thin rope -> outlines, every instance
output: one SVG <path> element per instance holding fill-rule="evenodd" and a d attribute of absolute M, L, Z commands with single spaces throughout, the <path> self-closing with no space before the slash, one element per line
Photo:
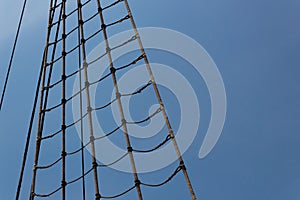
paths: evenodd
<path fill-rule="evenodd" d="M 38 129 L 36 139 L 36 144 L 34 160 L 34 165 L 32 179 L 31 187 L 30 192 L 31 190 L 30 196 L 30 200 L 34 200 L 35 192 L 37 169 L 35 168 L 38 164 L 40 149 L 41 141 L 40 139 L 42 135 L 41 129 L 42 131 L 43 117 L 42 118 L 43 113 L 41 111 L 43 106 L 44 98 L 44 94 L 43 90 L 41 90 L 40 101 L 39 110 L 40 110 L 38 118 Z M 42 63 L 43 68 L 41 84 L 43 88 L 45 86 L 46 72 L 47 61 L 48 53 L 48 49 L 47 47 L 49 43 L 51 33 L 51 29 L 50 24 L 52 23 L 55 10 L 53 12 L 50 8 L 49 14 L 48 29 L 47 37 L 46 41 L 45 56 Z M 51 0 L 50 2 L 50 6 L 51 8 L 53 4 L 53 0 Z M 59 31 L 57 27 L 56 31 L 56 35 L 57 37 Z M 61 13 L 60 11 L 60 15 L 61 17 Z M 56 0 L 55 3 L 56 5 Z"/>
<path fill-rule="evenodd" d="M 178 172 L 182 170 L 182 167 L 180 166 L 178 167 L 177 167 L 173 173 L 165 180 L 163 182 L 155 184 L 145 183 L 141 182 L 141 186 L 142 185 L 150 187 L 159 187 L 166 184 L 172 180 L 178 173 Z"/>
<path fill-rule="evenodd" d="M 85 176 L 85 165 L 84 161 L 85 159 L 84 150 L 84 146 L 83 142 L 84 136 L 83 117 L 83 101 L 82 88 L 83 90 L 82 83 L 82 76 L 81 71 L 82 73 L 81 62 L 81 47 L 79 44 L 78 49 L 78 69 L 77 72 L 72 73 L 73 74 L 77 74 L 78 71 L 79 74 L 79 81 L 80 97 L 79 95 L 80 101 L 80 132 L 81 156 L 81 164 L 82 182 L 82 196 L 83 200 L 87 199 L 86 198 L 86 194 Z M 78 44 L 82 43 L 81 42 L 80 31 L 79 23 L 79 19 L 78 21 L 78 30 L 77 28 L 78 36 Z M 78 20 L 80 16 L 78 9 L 80 8 L 77 8 L 77 16 Z M 86 4 L 90 2 L 92 0 L 88 0 L 86 3 Z"/>
<path fill-rule="evenodd" d="M 99 14 L 100 19 L 101 27 L 103 30 L 103 34 L 105 42 L 108 59 L 110 64 L 110 68 L 112 75 L 113 82 L 116 94 L 117 101 L 118 103 L 119 111 L 123 126 L 123 131 L 126 141 L 128 151 L 132 170 L 134 177 L 134 181 L 137 183 L 139 182 L 139 179 L 132 150 L 131 144 L 128 132 L 127 127 L 126 121 L 121 100 L 121 96 L 119 92 L 116 75 L 116 70 L 114 67 L 111 53 L 109 44 L 108 39 L 106 28 L 115 24 L 116 23 L 113 23 L 106 25 L 104 20 L 102 7 L 101 6 L 100 0 L 97 0 L 97 2 Z M 142 192 L 139 184 L 135 184 L 135 187 L 137 191 L 139 200 L 143 200 Z M 128 14 L 127 16 L 119 20 L 118 23 L 122 22 L 130 18 Z"/>
<path fill-rule="evenodd" d="M 62 126 L 64 127 L 62 130 L 61 139 L 62 143 L 61 146 L 62 150 L 61 157 L 62 157 L 61 174 L 62 200 L 66 200 L 66 188 L 67 184 L 66 179 L 66 155 L 67 157 L 66 150 L 66 102 L 67 104 L 66 95 L 66 78 L 65 80 L 66 74 L 66 55 L 67 57 L 66 48 L 66 39 L 65 35 L 66 31 L 66 17 L 67 19 L 66 12 L 66 0 L 65 0 L 63 1 L 62 2 L 62 8 L 63 12 L 62 17 L 62 34 L 63 38 L 62 45 L 62 78 L 62 99 L 62 109 L 61 113 L 62 117 Z"/>
<path fill-rule="evenodd" d="M 21 169 L 19 177 L 17 189 L 15 199 L 18 200 L 19 200 L 20 196 L 21 189 L 23 181 L 24 173 L 25 168 L 28 155 L 28 153 L 30 142 L 32 131 L 34 121 L 36 110 L 39 94 L 39 90 L 41 82 L 43 69 L 43 66 L 41 66 L 40 69 L 38 80 L 37 82 L 35 94 L 33 106 L 30 119 L 29 126 L 28 128 L 26 142 L 24 151 L 23 156 Z M 43 59 L 44 61 L 45 56 L 45 52 L 44 51 Z"/>
<path fill-rule="evenodd" d="M 20 17 L 18 24 L 18 26 L 14 41 L 13 48 L 11 54 L 9 63 L 8 68 L 6 75 L 4 86 L 2 92 L 0 104 L 0 110 L 1 110 L 4 99 L 4 98 L 6 91 L 7 86 L 10 74 L 13 61 L 17 44 L 21 27 L 22 24 L 25 11 L 27 2 L 27 0 L 24 0 Z"/>
<path fill-rule="evenodd" d="M 155 81 L 143 46 L 129 7 L 127 0 L 117 0 L 109 4 L 101 9 L 100 0 L 96 0 L 98 6 L 96 15 L 92 13 L 85 19 L 83 19 L 83 7 L 88 4 L 91 0 L 81 3 L 81 0 L 77 0 L 77 7 L 67 14 L 66 9 L 66 0 L 64 0 L 60 3 L 52 6 L 54 0 L 51 0 L 49 16 L 48 33 L 47 42 L 45 50 L 45 58 L 43 59 L 41 81 L 40 107 L 38 119 L 38 126 L 31 191 L 30 200 L 34 200 L 35 197 L 47 198 L 61 191 L 61 200 L 66 200 L 66 194 L 67 186 L 80 181 L 82 189 L 82 199 L 86 200 L 86 176 L 93 173 L 96 200 L 105 199 L 113 199 L 122 196 L 135 189 L 136 189 L 139 200 L 143 199 L 141 188 L 142 186 L 151 187 L 159 187 L 168 183 L 182 170 L 193 200 L 196 199 L 193 192 L 189 178 L 171 126 L 163 103 Z M 159 183 L 148 183 L 140 181 L 135 164 L 134 153 L 144 154 L 158 150 L 170 141 L 173 142 L 174 148 L 177 154 L 180 165 L 170 176 Z M 110 196 L 106 196 L 100 193 L 100 183 L 98 175 L 98 168 L 103 167 L 109 167 L 123 160 L 128 154 L 135 184 L 124 191 Z M 127 127 L 132 124 L 141 124 L 150 120 L 161 111 L 168 129 L 168 133 L 164 140 L 149 149 L 138 149 L 132 147 Z M 157 110 L 143 119 L 136 121 L 127 122 L 123 111 L 122 98 L 139 94 L 145 90 L 151 85 L 153 86 L 157 99 L 160 105 Z M 119 90 L 117 79 L 117 72 L 137 64 L 140 60 L 144 60 L 151 80 L 132 92 L 121 94 Z M 123 133 L 126 141 L 127 151 L 125 154 L 110 163 L 97 163 L 95 146 L 97 141 L 108 137 L 115 133 L 119 133 Z M 95 137 L 93 128 L 92 113 L 106 108 L 115 102 L 118 103 L 121 124 L 107 133 L 97 133 L 101 136 Z M 112 78 L 113 83 L 116 93 L 114 98 L 109 102 L 99 107 L 91 108 L 89 89 L 91 85 L 101 82 L 108 77 Z M 37 183 L 37 170 L 45 170 L 61 164 L 61 185 L 49 193 L 42 194 L 34 191 Z M 114 65 L 111 53 L 116 49 L 123 47 L 133 41 L 137 41 L 140 47 L 141 53 L 139 56 L 123 66 L 114 67 Z M 53 138 L 59 134 L 61 137 L 61 155 L 55 160 L 45 164 L 39 164 L 39 157 L 42 141 Z M 107 28 L 129 20 L 135 32 L 133 36 L 111 48 L 108 41 Z M 86 57 L 87 41 L 97 36 L 102 31 L 106 44 L 106 52 L 94 60 L 87 62 Z M 61 108 L 62 123 L 59 130 L 49 135 L 43 136 L 43 129 L 45 120 L 47 113 L 57 108 Z M 107 56 L 110 63 L 110 72 L 93 82 L 89 82 L 88 71 L 88 66 L 105 57 L 103 56 Z M 127 11 L 127 15 L 105 25 L 103 11 L 120 3 L 124 1 Z M 66 172 L 67 157 L 74 155 L 79 155 L 81 152 L 81 174 L 67 181 Z M 70 124 L 66 124 L 67 103 L 79 96 L 80 100 L 80 117 Z M 75 150 L 70 151 L 66 151 L 68 133 L 72 133 L 70 127 L 74 126 L 80 122 L 80 146 L 75 147 Z M 79 75 L 80 87 L 78 91 L 73 93 L 69 98 L 66 98 L 66 84 L 69 79 L 75 75 Z M 48 97 L 55 86 L 61 86 L 62 96 L 61 102 L 49 107 L 48 102 Z M 86 38 L 84 34 L 84 25 L 97 17 L 95 16 L 100 16 L 100 27 L 94 32 Z M 78 55 L 78 69 L 66 75 L 66 59 L 70 53 Z M 78 24 L 70 31 L 66 31 L 67 18 L 77 12 Z M 66 48 L 67 40 L 71 34 L 76 33 L 77 30 L 77 45 L 69 49 Z M 52 71 L 59 63 L 62 68 L 61 78 L 53 82 L 52 77 Z M 89 145 L 91 152 L 92 166 L 85 169 L 85 151 Z M 89 135 L 89 139 L 84 143 L 83 124 L 84 117 L 87 117 Z M 83 115 L 83 92 L 85 92 L 87 99 L 86 103 L 87 108 L 87 112 Z M 51 28 L 56 28 L 56 32 L 54 40 L 50 42 Z M 60 8 L 60 13 L 54 23 L 54 11 Z M 62 52 L 60 56 L 55 55 L 57 45 L 59 45 Z M 48 50 L 51 44 L 52 51 L 48 60 Z M 59 38 L 59 32 L 63 34 Z"/>
<path fill-rule="evenodd" d="M 94 141 L 91 142 L 92 160 L 93 167 L 94 177 L 95 195 L 97 200 L 100 199 L 99 182 L 98 177 L 97 164 L 95 146 Z M 83 65 L 84 67 L 84 75 L 85 81 L 87 84 L 89 80 L 88 78 L 88 74 L 86 60 L 86 51 L 84 35 L 83 23 L 79 23 L 80 34 L 82 43 L 81 48 L 82 46 L 82 57 L 84 61 Z M 93 127 L 92 114 L 90 95 L 89 85 L 86 85 L 86 92 L 88 111 L 88 116 L 89 126 L 90 138 L 94 137 Z M 78 6 L 79 7 L 78 12 L 78 21 L 81 22 L 83 21 L 82 16 L 82 5 L 81 0 L 77 0 Z"/>
<path fill-rule="evenodd" d="M 153 88 L 155 92 L 156 96 L 161 108 L 165 121 L 166 124 L 168 128 L 169 134 L 172 139 L 173 143 L 178 159 L 183 166 L 182 170 L 191 196 L 192 200 L 196 200 L 197 199 L 188 174 L 185 165 L 184 167 L 184 162 L 182 158 L 182 154 L 181 153 L 173 132 L 173 130 L 167 114 L 159 91 L 153 75 L 152 69 L 151 68 L 147 57 L 138 31 L 129 5 L 128 0 L 124 0 L 125 6 L 133 28 L 136 36 L 137 36 L 138 41 L 142 55 L 144 55 L 144 59 L 148 73 L 152 82 Z"/>

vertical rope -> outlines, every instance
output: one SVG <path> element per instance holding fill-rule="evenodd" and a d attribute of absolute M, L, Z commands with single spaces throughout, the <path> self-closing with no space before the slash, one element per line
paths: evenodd
<path fill-rule="evenodd" d="M 31 138 L 32 131 L 35 115 L 37 105 L 38 101 L 39 94 L 39 90 L 43 73 L 43 66 L 40 67 L 39 77 L 37 83 L 36 89 L 33 106 L 31 114 L 30 121 L 28 129 L 25 147 L 23 157 L 21 169 L 16 193 L 15 200 L 19 200 L 20 196 L 21 189 L 24 175 L 24 172 L 26 164 L 29 147 L 30 142 Z M 45 50 L 44 52 L 43 58 L 42 60 L 46 59 L 45 58 Z"/>
<path fill-rule="evenodd" d="M 131 23 L 137 37 L 140 48 L 141 51 L 144 56 L 144 61 L 145 61 L 148 72 L 148 73 L 153 84 L 153 87 L 161 109 L 165 120 L 165 122 L 168 128 L 169 134 L 172 139 L 173 144 L 180 163 L 181 164 L 183 173 L 190 192 L 191 196 L 193 200 L 196 200 L 196 198 L 190 179 L 188 174 L 179 148 L 172 128 L 166 112 L 165 107 L 162 100 L 156 83 L 147 57 L 139 34 L 129 5 L 128 0 L 124 0 L 129 17 L 130 17 Z"/>
<path fill-rule="evenodd" d="M 37 104 L 38 103 L 39 91 L 41 84 L 43 73 L 43 63 L 41 65 L 38 79 L 36 89 L 31 115 L 28 129 L 27 134 L 26 142 L 23 156 L 21 169 L 19 177 L 17 189 L 15 199 L 18 200 L 19 200 L 21 191 L 22 184 L 23 182 L 24 172 L 27 160 L 28 153 L 31 137 L 32 131 L 35 115 Z M 53 17 L 55 12 L 53 11 L 54 12 L 50 13 L 50 21 L 53 21 Z M 42 63 L 44 60 L 46 56 L 45 53 L 45 48 L 44 50 L 42 59 Z M 56 6 L 57 0 L 55 0 L 55 3 L 54 3 Z"/>
<path fill-rule="evenodd" d="M 78 58 L 79 76 L 79 80 L 80 94 L 79 99 L 80 97 L 80 130 L 81 148 L 81 166 L 82 184 L 82 196 L 83 200 L 87 199 L 86 198 L 86 193 L 85 178 L 84 173 L 85 175 L 85 166 L 84 159 L 85 161 L 84 150 L 84 145 L 83 141 L 84 137 L 83 132 L 84 132 L 83 125 L 83 100 L 82 89 L 83 91 L 82 83 L 81 62 L 81 49 L 80 42 L 81 44 L 80 30 L 79 17 L 80 19 L 79 12 L 80 11 L 77 11 L 78 23 L 78 29 L 77 27 L 78 35 Z"/>
<path fill-rule="evenodd" d="M 139 177 L 136 166 L 130 139 L 128 132 L 127 125 L 131 122 L 126 122 L 117 79 L 116 72 L 117 70 L 114 66 L 106 28 L 110 25 L 105 24 L 103 13 L 104 7 L 102 10 L 100 0 L 97 0 L 98 10 L 100 20 L 106 46 L 106 52 L 110 65 L 110 69 L 116 95 L 116 100 L 118 104 L 123 130 L 134 178 L 135 184 L 131 189 L 117 195 L 108 197 L 101 196 L 99 191 L 98 166 L 96 158 L 95 141 L 92 117 L 92 112 L 90 96 L 90 86 L 88 74 L 88 64 L 86 61 L 86 41 L 84 37 L 84 25 L 82 9 L 83 5 L 80 0 L 77 0 L 78 7 L 72 13 L 78 12 L 78 27 L 73 30 L 78 32 L 78 46 L 73 49 L 78 48 L 79 77 L 80 81 L 80 114 L 81 134 L 81 139 L 83 142 L 83 104 L 82 93 L 85 89 L 87 100 L 87 113 L 90 138 L 89 144 L 91 145 L 92 161 L 93 167 L 87 172 L 85 172 L 84 153 L 85 146 L 81 141 L 81 149 L 75 152 L 81 152 L 81 177 L 70 181 L 66 183 L 66 144 L 66 127 L 66 102 L 67 104 L 66 95 L 66 66 L 67 58 L 66 46 L 67 38 L 70 34 L 66 32 L 66 25 L 67 19 L 66 10 L 67 0 L 62 0 L 60 4 L 56 6 L 56 0 L 55 1 L 55 6 L 52 6 L 54 0 L 51 0 L 50 12 L 49 13 L 47 41 L 41 71 L 41 83 L 42 83 L 39 115 L 38 122 L 38 126 L 32 183 L 31 190 L 30 200 L 34 200 L 35 197 L 49 197 L 59 191 L 62 190 L 62 200 L 66 200 L 66 186 L 79 180 L 82 179 L 82 198 L 86 200 L 85 181 L 85 176 L 93 170 L 96 200 L 103 198 L 115 198 L 125 194 L 135 188 L 137 192 L 139 200 L 143 200 Z M 58 42 L 58 38 L 60 23 L 62 23 L 62 33 L 61 46 L 62 50 L 61 63 L 62 76 L 61 81 L 61 89 L 62 101 L 59 105 L 62 109 L 61 114 L 62 118 L 61 137 L 61 147 L 62 151 L 61 158 L 61 187 L 48 194 L 36 194 L 35 190 L 37 173 L 43 128 L 46 114 L 49 89 L 56 48 Z M 178 172 L 182 170 L 192 198 L 194 200 L 196 199 L 184 162 L 169 120 L 156 83 L 147 57 L 144 49 L 136 26 L 127 0 L 123 0 L 125 3 L 128 14 L 125 19 L 129 17 L 141 50 L 145 63 L 157 98 L 160 105 L 160 110 L 163 114 L 165 122 L 169 131 L 168 138 L 172 140 L 180 165 L 178 169 L 165 181 L 159 184 L 144 184 L 142 185 L 154 187 L 160 186 L 170 181 Z M 60 6 L 60 13 L 59 18 L 56 24 L 57 26 L 55 38 L 55 42 L 49 43 L 51 32 L 53 25 L 54 11 Z M 52 61 L 47 64 L 48 48 L 50 44 L 54 44 L 52 52 Z M 81 57 L 83 60 L 83 71 L 84 75 L 81 74 Z M 121 23 L 122 19 L 112 24 Z M 84 77 L 85 86 L 81 82 Z M 48 79 L 46 83 L 46 75 Z M 49 66 L 49 71 L 46 70 Z M 116 3 L 110 4 L 115 5 Z M 97 16 L 98 14 L 93 15 Z"/>
<path fill-rule="evenodd" d="M 140 187 L 140 183 L 136 167 L 131 144 L 128 132 L 126 121 L 124 114 L 123 107 L 121 99 L 121 95 L 120 95 L 118 86 L 117 82 L 116 73 L 115 75 L 116 70 L 114 67 L 112 59 L 111 52 L 108 40 L 107 32 L 102 10 L 100 0 L 97 0 L 98 8 L 100 17 L 101 25 L 102 30 L 103 28 L 103 33 L 106 46 L 106 50 L 110 64 L 110 69 L 112 73 L 112 77 L 117 100 L 120 113 L 121 121 L 122 119 L 122 124 L 126 141 L 128 152 L 130 159 L 132 169 L 134 177 L 135 185 L 138 195 L 139 200 L 143 200 L 142 192 Z"/>
<path fill-rule="evenodd" d="M 49 17 L 48 24 L 48 29 L 46 41 L 46 46 L 44 54 L 45 55 L 43 61 L 42 66 L 43 64 L 42 81 L 42 85 L 40 99 L 39 112 L 38 125 L 38 129 L 36 139 L 36 147 L 35 151 L 34 164 L 32 180 L 31 187 L 30 200 L 34 200 L 35 194 L 36 178 L 37 172 L 37 168 L 40 150 L 42 133 L 41 129 L 42 125 L 42 115 L 43 115 L 42 111 L 44 99 L 44 92 L 43 88 L 45 87 L 46 71 L 48 54 L 48 48 L 50 37 L 51 32 L 52 14 L 52 10 L 51 8 L 53 4 L 53 0 L 51 0 L 50 3 Z"/>
<path fill-rule="evenodd" d="M 99 190 L 99 184 L 98 177 L 97 164 L 95 148 L 95 142 L 94 144 L 95 139 L 93 130 L 92 111 L 90 97 L 90 92 L 89 88 L 90 86 L 89 84 L 88 73 L 87 69 L 88 65 L 86 62 L 86 52 L 84 34 L 83 24 L 82 9 L 82 5 L 81 0 L 77 0 L 78 6 L 79 26 L 81 35 L 82 51 L 82 57 L 84 61 L 83 66 L 85 82 L 86 92 L 88 111 L 88 117 L 90 134 L 90 138 L 92 154 L 93 170 L 94 174 L 95 194 L 96 200 L 98 200 L 101 198 Z"/>
<path fill-rule="evenodd" d="M 62 53 L 62 100 L 61 98 L 62 106 L 62 154 L 61 152 L 62 158 L 62 179 L 61 183 L 62 189 L 62 200 L 66 200 L 66 17 L 67 19 L 66 12 L 66 0 L 63 0 L 62 3 Z"/>

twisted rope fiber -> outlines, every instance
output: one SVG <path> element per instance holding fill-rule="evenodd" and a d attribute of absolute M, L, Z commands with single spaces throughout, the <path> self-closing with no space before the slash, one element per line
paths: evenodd
<path fill-rule="evenodd" d="M 46 72 L 46 66 L 47 60 L 48 48 L 47 48 L 49 43 L 51 31 L 51 27 L 49 26 L 52 22 L 54 17 L 54 14 L 55 10 L 50 9 L 49 14 L 48 30 L 46 42 L 45 57 L 43 61 L 43 67 L 42 78 L 41 82 L 43 88 L 45 86 Z M 36 145 L 34 161 L 34 165 L 36 167 L 39 159 L 40 148 L 41 142 L 40 138 L 41 138 L 43 127 L 44 116 L 42 112 L 39 112 L 38 123 L 38 129 L 37 134 Z M 33 174 L 32 178 L 31 189 L 30 200 L 34 200 L 34 194 L 36 182 L 36 175 L 37 169 L 34 167 L 33 170 Z M 44 92 L 42 89 L 41 93 L 39 109 L 41 111 L 44 103 L 44 107 L 46 106 L 48 97 L 48 93 L 46 90 L 45 100 L 44 97 Z M 58 38 L 59 28 L 61 26 L 57 26 L 55 37 L 56 39 Z M 50 71 L 48 81 L 48 85 L 50 84 L 50 80 L 52 69 L 52 67 L 50 67 Z M 56 48 L 56 45 L 55 45 L 52 52 L 52 60 L 54 57 L 55 52 Z M 62 9 L 60 9 L 59 19 L 61 17 L 62 13 Z M 50 5 L 51 8 L 53 4 L 53 0 L 51 0 Z M 54 5 L 56 5 L 57 1 L 55 0 Z"/>
<path fill-rule="evenodd" d="M 62 200 L 66 200 L 66 192 L 67 186 L 82 180 L 83 199 L 85 200 L 85 177 L 93 171 L 94 176 L 95 196 L 96 200 L 117 198 L 126 194 L 136 188 L 140 200 L 143 199 L 142 192 L 140 186 L 153 187 L 159 187 L 168 183 L 181 171 L 183 172 L 193 200 L 196 199 L 180 152 L 178 147 L 155 81 L 144 49 L 129 7 L 127 0 L 118 0 L 102 8 L 100 4 L 100 0 L 96 0 L 98 7 L 97 13 L 92 15 L 83 21 L 82 8 L 92 1 L 89 0 L 82 4 L 80 0 L 77 0 L 78 7 L 70 12 L 66 14 L 66 4 L 67 0 L 63 0 L 57 5 L 57 1 L 51 0 L 49 16 L 49 25 L 47 41 L 40 78 L 42 82 L 40 107 L 38 127 L 34 170 L 30 200 L 34 200 L 35 197 L 47 198 L 62 190 Z M 173 142 L 180 164 L 168 178 L 159 183 L 146 183 L 139 180 L 134 160 L 133 152 L 138 153 L 147 153 L 155 151 L 161 148 L 169 141 Z M 111 166 L 119 162 L 127 156 L 129 156 L 134 177 L 135 184 L 124 191 L 114 195 L 108 196 L 101 195 L 99 189 L 98 168 Z M 132 147 L 127 129 L 127 125 L 140 124 L 149 121 L 160 112 L 163 114 L 169 131 L 164 140 L 155 146 L 149 149 L 136 149 Z M 133 96 L 139 94 L 150 86 L 152 85 L 158 100 L 160 107 L 154 112 L 142 120 L 127 122 L 123 112 L 122 97 Z M 119 158 L 111 163 L 105 164 L 98 164 L 95 158 L 95 141 L 111 136 L 123 127 L 127 147 L 127 152 Z M 123 94 L 119 92 L 116 74 L 117 71 L 124 69 L 136 64 L 139 60 L 144 60 L 151 80 L 131 93 Z M 91 114 L 94 111 L 98 111 L 106 108 L 116 102 L 118 103 L 122 123 L 110 132 L 98 137 L 94 136 Z M 45 170 L 51 168 L 61 161 L 62 167 L 61 186 L 47 194 L 40 194 L 35 192 L 36 178 L 36 174 L 38 170 Z M 116 97 L 106 104 L 99 107 L 92 108 L 90 102 L 89 86 L 101 82 L 108 77 L 112 78 L 116 93 Z M 38 165 L 41 142 L 47 139 L 50 139 L 61 133 L 62 140 L 62 152 L 60 157 L 53 162 L 47 165 Z M 83 139 L 83 118 L 88 117 L 90 133 L 90 139 L 85 145 L 82 141 L 79 148 L 70 152 L 66 152 L 66 136 L 68 128 L 80 123 L 81 133 L 81 139 Z M 140 56 L 129 63 L 120 67 L 115 68 L 112 61 L 111 51 L 123 47 L 129 43 L 137 40 L 139 44 L 141 52 Z M 109 46 L 107 31 L 108 27 L 121 23 L 129 19 L 135 32 L 134 36 L 114 47 Z M 86 42 L 100 33 L 103 33 L 106 46 L 106 52 L 91 62 L 86 62 Z M 46 113 L 61 107 L 62 109 L 62 125 L 61 129 L 54 133 L 47 136 L 42 136 Z M 110 62 L 110 72 L 94 82 L 89 82 L 87 70 L 90 65 L 103 58 L 107 55 Z M 81 151 L 81 175 L 76 178 L 66 181 L 66 157 L 79 153 Z M 122 2 L 125 4 L 128 14 L 124 17 L 108 24 L 104 23 L 103 11 L 104 11 Z M 80 95 L 80 118 L 70 124 L 66 125 L 66 106 L 69 101 Z M 60 103 L 47 108 L 48 96 L 51 89 L 60 84 L 62 88 L 62 99 Z M 67 99 L 66 97 L 66 83 L 69 79 L 79 73 L 80 81 L 80 89 Z M 67 75 L 65 74 L 66 66 L 66 56 L 78 50 L 78 69 Z M 84 24 L 97 17 L 96 16 L 100 17 L 101 28 L 86 38 L 84 36 Z M 51 84 L 52 71 L 55 63 L 62 60 L 62 78 Z M 85 171 L 84 158 L 84 151 L 88 145 L 91 145 L 92 153 L 92 166 L 89 170 Z M 78 13 L 78 25 L 70 31 L 66 33 L 66 26 L 67 18 L 75 13 Z M 77 30 L 78 34 L 78 40 L 76 46 L 67 51 L 66 48 L 66 39 Z M 82 94 L 85 91 L 87 98 L 87 113 L 83 114 Z M 56 45 L 62 41 L 62 55 L 55 58 Z M 55 41 L 49 42 L 51 28 L 56 26 Z M 54 45 L 50 62 L 47 62 L 47 56 L 48 46 Z M 54 11 L 60 8 L 60 14 L 58 20 L 53 23 L 54 15 Z M 81 72 L 84 72 L 85 85 L 81 86 Z M 62 21 L 62 38 L 58 39 L 59 28 Z M 46 79 L 46 70 L 49 69 L 47 82 Z M 83 67 L 81 67 L 81 57 L 83 60 Z"/>

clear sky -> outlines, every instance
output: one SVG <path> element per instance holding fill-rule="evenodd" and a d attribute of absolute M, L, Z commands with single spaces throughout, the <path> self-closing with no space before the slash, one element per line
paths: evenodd
<path fill-rule="evenodd" d="M 226 89 L 228 106 L 225 125 L 221 138 L 209 156 L 204 159 L 198 159 L 198 153 L 210 119 L 210 103 L 205 85 L 201 77 L 195 77 L 193 72 L 185 69 L 181 71 L 191 82 L 201 103 L 201 116 L 200 129 L 191 147 L 184 155 L 194 188 L 199 200 L 300 200 L 300 159 L 299 155 L 300 149 L 300 92 L 299 88 L 300 62 L 300 0 L 268 0 L 239 1 L 235 0 L 209 0 L 190 1 L 152 0 L 130 1 L 138 27 L 145 27 L 149 26 L 170 28 L 181 32 L 193 38 L 203 46 L 215 61 L 223 78 Z M 48 4 L 35 0 L 30 0 L 16 55 L 4 107 L 0 112 L 0 199 L 13 199 L 14 197 L 32 104 L 33 96 L 45 40 Z M 3 83 L 21 4 L 18 0 L 8 1 L 0 0 L 0 18 L 1 22 L 0 41 L 0 86 Z M 174 181 L 160 189 L 144 189 L 146 199 L 187 199 L 188 193 L 181 174 Z M 108 180 L 109 184 L 103 187 L 109 192 L 113 192 L 117 185 L 126 186 L 127 174 L 115 171 L 107 171 L 113 176 L 103 175 L 103 180 Z M 27 198 L 31 174 L 34 140 L 32 140 L 21 200 Z M 171 119 L 175 125 L 178 121 L 176 103 L 168 92 L 162 89 L 163 95 L 172 102 L 165 101 L 169 112 L 176 114 Z M 175 165 L 158 172 L 144 175 L 148 180 L 159 181 L 160 176 L 167 176 Z M 155 57 L 155 52 L 148 51 L 151 61 L 169 64 L 178 64 L 167 59 L 169 55 L 162 57 Z M 133 199 L 136 195 L 134 190 L 126 199 Z M 68 195 L 74 199 L 78 196 L 78 191 Z M 47 188 L 50 183 L 45 182 L 40 184 Z M 120 182 L 112 183 L 120 176 Z"/>

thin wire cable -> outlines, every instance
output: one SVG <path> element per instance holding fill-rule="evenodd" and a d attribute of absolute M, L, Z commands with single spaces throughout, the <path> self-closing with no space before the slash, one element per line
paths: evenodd
<path fill-rule="evenodd" d="M 9 63 L 8 68 L 6 75 L 6 76 L 3 89 L 2 92 L 0 103 L 0 110 L 1 110 L 4 99 L 4 98 L 6 91 L 7 86 L 10 74 L 13 61 L 18 40 L 21 27 L 23 20 L 24 15 L 27 3 L 27 0 L 24 0 L 23 3 L 22 9 L 20 17 L 18 24 L 18 26 L 14 41 L 13 48 L 11 54 Z"/>

